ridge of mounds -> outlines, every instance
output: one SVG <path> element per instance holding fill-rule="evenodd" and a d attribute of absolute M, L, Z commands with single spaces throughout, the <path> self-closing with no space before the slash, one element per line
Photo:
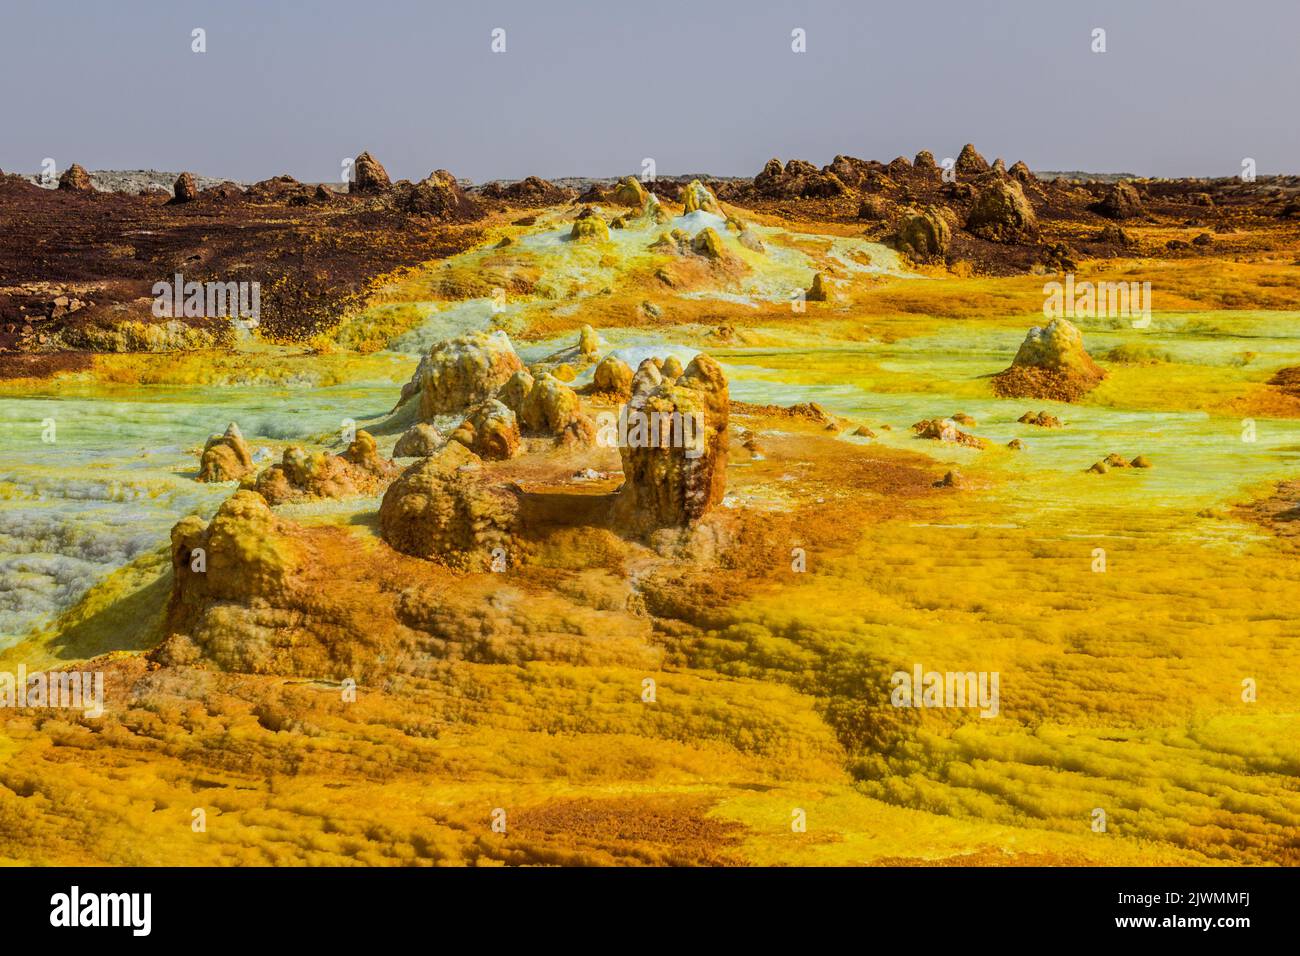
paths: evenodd
<path fill-rule="evenodd" d="M 408 214 L 433 217 L 441 221 L 468 222 L 484 218 L 486 214 L 480 205 L 471 198 L 460 185 L 455 176 L 446 170 L 440 169 L 432 172 L 424 179 L 414 184 L 401 180 L 393 186 L 395 207 Z"/>
<path fill-rule="evenodd" d="M 575 190 L 564 188 L 536 176 L 529 176 L 522 180 L 511 182 L 495 181 L 484 184 L 473 191 L 477 198 L 499 202 L 512 206 L 538 208 L 561 205 L 574 199 L 578 195 Z"/>
<path fill-rule="evenodd" d="M 590 326 L 584 326 L 574 349 L 564 350 L 529 370 L 525 368 L 504 331 L 472 333 L 434 344 L 422 359 L 410 381 L 403 388 L 394 413 L 413 403 L 418 422 L 429 423 L 436 415 L 463 414 L 462 422 L 449 434 L 449 440 L 460 442 L 486 460 L 504 460 L 521 453 L 523 437 L 550 438 L 558 445 L 591 445 L 595 439 L 595 424 L 582 410 L 578 394 L 553 373 L 577 355 L 587 364 L 593 364 L 599 341 Z"/>
<path fill-rule="evenodd" d="M 693 235 L 681 229 L 675 229 L 670 232 L 661 232 L 650 245 L 650 249 L 656 252 L 680 256 L 691 256 L 720 263 L 725 262 L 735 266 L 737 262 L 727 251 L 718 232 L 710 226 L 706 226 Z"/>
<path fill-rule="evenodd" d="M 359 306 L 375 276 L 463 251 L 480 238 L 473 228 L 446 228 L 482 215 L 459 200 L 460 187 L 442 176 L 410 193 L 417 199 L 439 191 L 451 194 L 445 204 L 406 202 L 409 208 L 426 210 L 420 216 L 399 208 L 403 186 L 355 194 L 278 175 L 245 188 L 232 183 L 194 190 L 202 180 L 188 173 L 177 176 L 169 196 L 155 189 L 142 194 L 88 190 L 89 173 L 75 165 L 63 175 L 64 189 L 48 189 L 16 176 L 0 177 L 0 260 L 11 265 L 0 293 L 0 352 L 59 349 L 112 351 L 122 336 L 105 335 L 137 322 L 152 330 L 170 320 L 152 315 L 153 285 L 185 264 L 186 280 L 260 283 L 264 292 L 258 335 L 274 341 L 305 341 L 337 325 L 338 317 Z M 75 315 L 47 313 L 25 288 L 43 283 L 64 283 L 67 276 L 78 276 L 77 297 L 94 303 Z M 231 326 L 225 319 L 177 318 L 188 328 L 200 329 L 210 340 Z M 132 256 L 122 258 L 123 236 L 129 233 Z M 382 177 L 362 176 L 382 189 Z M 1 367 L 14 367 L 18 362 L 5 358 Z M 41 256 L 29 254 L 39 245 Z"/>
<path fill-rule="evenodd" d="M 606 445 L 577 392 L 550 372 L 544 363 L 525 370 L 504 332 L 470 334 L 432 346 L 398 401 L 397 409 L 417 407 L 421 417 L 460 411 L 464 418 L 440 447 L 431 448 L 440 436 L 406 430 L 398 444 L 432 451 L 395 480 L 385 495 L 380 514 L 381 535 L 397 550 L 464 568 L 480 568 L 490 549 L 509 548 L 519 525 L 524 492 L 494 475 L 493 463 L 557 448 L 569 456 L 599 455 L 595 447 Z M 725 485 L 728 403 L 727 382 L 718 364 L 700 353 L 684 368 L 676 358 L 644 360 L 635 372 L 611 353 L 598 362 L 599 338 L 584 326 L 573 349 L 562 350 L 552 358 L 577 353 L 595 368 L 592 392 L 627 404 L 630 437 L 614 437 L 624 468 L 624 483 L 614 502 L 613 526 L 638 536 L 662 528 L 687 528 L 720 502 Z M 640 432 L 667 422 L 668 434 Z"/>
<path fill-rule="evenodd" d="M 1125 469 L 1129 468 L 1146 469 L 1153 467 L 1149 459 L 1144 455 L 1138 455 L 1131 460 L 1126 460 L 1123 456 L 1113 453 L 1108 455 L 1103 459 L 1095 463 L 1085 471 L 1089 473 L 1104 474 L 1114 469 Z"/>
<path fill-rule="evenodd" d="M 472 222 L 485 218 L 486 212 L 467 192 L 453 174 L 444 169 L 436 169 L 423 179 L 413 183 L 407 180 L 392 181 L 384 166 L 368 151 L 363 151 L 353 160 L 352 175 L 346 195 L 355 199 L 377 202 L 411 216 L 431 217 L 443 222 Z M 300 203 L 331 200 L 336 194 L 322 185 L 304 196 L 302 187 L 293 193 L 290 203 Z M 291 190 L 299 185 L 290 177 L 278 177 L 281 190 Z M 258 190 L 263 184 L 256 184 L 250 191 Z M 261 192 L 266 193 L 275 191 L 263 188 Z"/>
<path fill-rule="evenodd" d="M 1300 215 L 1300 181 L 1275 176 L 1276 184 L 1244 184 L 1230 177 L 1217 180 L 1146 180 L 1102 182 L 1037 177 L 1022 160 L 1008 166 L 999 158 L 990 163 L 969 143 L 953 162 L 953 183 L 929 151 L 921 150 L 912 162 L 901 156 L 887 163 L 840 155 L 821 169 L 803 160 L 770 160 L 752 180 L 718 185 L 719 200 L 803 221 L 862 222 L 867 238 L 890 243 L 919 262 L 967 262 L 988 273 L 1071 270 L 1079 258 L 1131 256 L 1135 241 L 1124 231 L 1105 227 L 1118 221 L 1164 222 L 1179 226 L 1212 220 L 1227 230 L 1226 217 L 1248 227 Z M 1196 248 L 1177 239 L 1174 246 L 1161 245 L 1157 254 L 1188 253 Z M 1080 238 L 1080 227 L 1095 226 Z"/>
<path fill-rule="evenodd" d="M 311 453 L 298 446 L 285 448 L 281 463 L 270 466 L 255 477 L 245 477 L 240 488 L 257 492 L 266 502 L 272 505 L 316 499 L 337 499 L 376 494 L 396 476 L 397 468 L 392 462 L 379 456 L 374 438 L 366 431 L 360 429 L 346 451 L 341 454 L 322 452 Z"/>
<path fill-rule="evenodd" d="M 787 406 L 772 404 L 755 404 L 732 399 L 729 404 L 730 413 L 755 418 L 777 419 L 814 426 L 826 431 L 839 430 L 843 423 L 825 410 L 819 403 L 813 402 L 798 403 Z"/>
<path fill-rule="evenodd" d="M 1101 383 L 1106 374 L 1084 349 L 1081 331 L 1065 319 L 1056 318 L 1044 327 L 1032 327 L 1020 346 L 1010 367 L 993 377 L 993 390 L 999 397 L 1025 397 L 1067 402 L 1076 401 Z"/>

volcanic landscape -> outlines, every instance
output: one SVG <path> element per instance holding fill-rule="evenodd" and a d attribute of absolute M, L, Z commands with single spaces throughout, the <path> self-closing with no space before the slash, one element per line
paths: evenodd
<path fill-rule="evenodd" d="M 0 706 L 0 860 L 49 865 L 496 864 L 877 865 L 1300 864 L 1300 632 L 1300 177 L 1158 179 L 1037 173 L 966 146 L 955 159 L 771 161 L 751 179 L 696 176 L 470 183 L 444 170 L 394 183 L 378 158 L 360 153 L 348 185 L 66 171 L 54 183 L 0 174 L 0 670 L 103 672 L 104 713 L 45 706 Z M 899 706 L 896 677 L 914 672 L 997 674 L 998 706 Z M 184 282 L 259 284 L 257 319 L 158 310 L 156 285 Z"/>

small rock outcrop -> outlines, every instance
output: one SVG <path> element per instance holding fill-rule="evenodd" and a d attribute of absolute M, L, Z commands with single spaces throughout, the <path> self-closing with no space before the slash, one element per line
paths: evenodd
<path fill-rule="evenodd" d="M 190 172 L 183 172 L 178 177 L 173 186 L 173 202 L 178 204 L 189 202 L 197 198 L 199 191 L 195 177 Z"/>
<path fill-rule="evenodd" d="M 58 189 L 67 191 L 86 192 L 91 192 L 95 191 L 89 174 L 81 165 L 74 163 L 58 178 Z"/>
<path fill-rule="evenodd" d="M 705 211 L 720 215 L 724 215 L 715 196 L 698 180 L 693 180 L 681 191 L 681 198 L 684 214 L 700 211 Z"/>
<path fill-rule="evenodd" d="M 988 163 L 972 144 L 968 143 L 961 150 L 955 164 L 955 168 L 958 173 L 969 175 L 979 175 L 987 172 L 991 169 Z"/>
<path fill-rule="evenodd" d="M 1011 366 L 993 379 L 995 393 L 1004 397 L 1028 397 L 1070 402 L 1076 400 L 1098 385 L 1107 375 L 1093 360 L 1084 349 L 1081 331 L 1067 320 L 1058 318 L 1051 321 L 1047 326 L 1032 328 L 1019 348 Z"/>
<path fill-rule="evenodd" d="M 490 399 L 472 408 L 467 417 L 450 435 L 450 440 L 462 444 L 484 460 L 506 460 L 513 457 L 519 452 L 521 437 L 515 412 L 498 400 Z"/>
<path fill-rule="evenodd" d="M 553 375 L 543 373 L 537 377 L 531 389 L 520 404 L 519 418 L 526 432 L 535 435 L 552 436 L 564 443 L 588 445 L 594 442 L 596 435 L 594 422 L 582 411 L 580 399 L 575 391 Z"/>
<path fill-rule="evenodd" d="M 505 406 L 518 413 L 524 400 L 534 385 L 535 378 L 527 369 L 521 369 L 513 374 L 498 391 L 496 397 Z"/>
<path fill-rule="evenodd" d="M 1026 164 L 1022 161 L 1018 161 L 1010 167 L 1008 173 L 1010 177 L 1023 184 L 1025 184 L 1036 181 L 1036 178 Z"/>
<path fill-rule="evenodd" d="M 459 442 L 449 442 L 442 450 L 405 470 L 386 491 L 379 512 L 380 534 L 398 552 L 432 560 L 460 570 L 488 571 L 495 551 L 508 556 L 518 520 L 519 496 L 513 487 L 492 483 L 486 478 L 476 456 Z"/>
<path fill-rule="evenodd" d="M 810 288 L 805 291 L 805 301 L 826 302 L 828 297 L 824 282 L 823 275 L 820 271 L 815 274 Z"/>
<path fill-rule="evenodd" d="M 1143 211 L 1141 199 L 1136 189 L 1128 182 L 1120 181 L 1111 185 L 1101 200 L 1094 208 L 1096 212 L 1111 219 L 1122 220 L 1140 216 Z"/>
<path fill-rule="evenodd" d="M 1031 411 L 1023 414 L 1017 421 L 1020 423 L 1046 428 L 1061 428 L 1062 424 L 1059 418 L 1041 410 L 1036 413 Z"/>
<path fill-rule="evenodd" d="M 391 188 L 391 181 L 385 169 L 368 151 L 364 151 L 355 158 L 353 165 L 353 179 L 349 188 L 350 192 L 365 194 L 381 193 Z"/>
<path fill-rule="evenodd" d="M 919 260 L 940 258 L 946 254 L 951 241 L 951 229 L 941 212 L 935 207 L 928 207 L 923 210 L 910 210 L 906 213 L 895 238 L 895 243 L 899 250 Z"/>
<path fill-rule="evenodd" d="M 1024 241 L 1032 238 L 1039 232 L 1036 216 L 1019 183 L 1010 179 L 997 179 L 981 189 L 977 194 L 966 221 L 967 231 L 991 241 L 1006 243 Z"/>
<path fill-rule="evenodd" d="M 569 238 L 574 241 L 599 242 L 610 242 L 610 232 L 607 223 L 591 207 L 585 207 L 575 220 L 571 228 Z"/>
<path fill-rule="evenodd" d="M 920 421 L 911 426 L 918 438 L 941 441 L 981 449 L 985 448 L 987 444 L 984 440 L 958 429 L 955 420 L 948 418 L 937 418 Z"/>
<path fill-rule="evenodd" d="M 398 207 L 409 214 L 431 216 L 444 220 L 464 221 L 481 218 L 484 213 L 476 202 L 465 193 L 455 176 L 446 170 L 440 168 L 418 183 L 408 185 L 403 183 L 396 201 Z"/>
<path fill-rule="evenodd" d="M 643 363 L 637 374 L 632 398 L 627 405 L 628 434 L 619 444 L 625 478 L 618 504 L 624 523 L 636 530 L 686 526 L 698 520 L 722 499 L 726 484 L 727 433 L 729 406 L 728 384 L 719 364 L 705 354 L 697 355 L 677 380 L 671 384 L 662 379 L 653 363 Z"/>
<path fill-rule="evenodd" d="M 395 444 L 392 453 L 394 457 L 429 457 L 445 444 L 446 440 L 435 426 L 427 423 L 417 423 L 401 435 Z"/>
<path fill-rule="evenodd" d="M 632 388 L 633 371 L 629 365 L 615 355 L 611 354 L 601 361 L 595 369 L 593 380 L 593 388 L 595 392 L 615 395 L 624 399 L 630 397 Z"/>
<path fill-rule="evenodd" d="M 1128 233 L 1120 226 L 1113 224 L 1106 224 L 1093 239 L 1095 241 L 1126 248 L 1134 245 L 1134 241 Z"/>
<path fill-rule="evenodd" d="M 501 200 L 514 205 L 529 207 L 542 207 L 558 205 L 571 199 L 575 194 L 573 190 L 560 188 L 548 181 L 536 176 L 529 176 L 520 181 L 511 183 L 496 182 L 485 184 L 478 193 L 485 198 Z"/>
<path fill-rule="evenodd" d="M 420 419 L 427 420 L 438 414 L 458 413 L 495 396 L 497 392 L 515 373 L 525 369 L 506 333 L 500 331 L 472 333 L 435 344 L 421 361 L 411 380 L 403 387 L 399 407 L 418 395 Z"/>
<path fill-rule="evenodd" d="M 645 208 L 648 197 L 648 193 L 635 176 L 626 176 L 613 191 L 612 199 L 615 203 L 639 211 Z"/>
<path fill-rule="evenodd" d="M 331 498 L 335 499 L 374 494 L 391 478 L 396 469 L 391 462 L 379 457 L 373 437 L 364 431 L 358 431 L 354 440 L 343 454 L 337 455 L 326 452 L 309 453 L 299 446 L 292 446 L 284 451 L 281 463 L 267 468 L 251 483 L 252 487 L 267 502 L 273 505 L 315 498 Z"/>
<path fill-rule="evenodd" d="M 197 480 L 201 482 L 222 482 L 242 479 L 255 469 L 251 452 L 237 424 L 232 421 L 223 435 L 212 435 L 206 443 L 201 458 Z"/>
<path fill-rule="evenodd" d="M 710 227 L 705 227 L 691 241 L 690 248 L 693 253 L 702 257 L 715 260 L 722 259 L 725 255 L 721 239 L 715 230 Z"/>

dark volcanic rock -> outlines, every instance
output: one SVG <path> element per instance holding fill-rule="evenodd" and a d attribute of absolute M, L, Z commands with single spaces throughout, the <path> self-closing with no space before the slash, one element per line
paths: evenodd
<path fill-rule="evenodd" d="M 494 182 L 485 185 L 477 192 L 484 198 L 499 200 L 514 205 L 529 207 L 542 207 L 560 204 L 572 200 L 576 194 L 573 190 L 560 188 L 548 181 L 535 176 L 530 176 L 520 181 L 511 183 Z"/>
<path fill-rule="evenodd" d="M 982 188 L 977 194 L 966 221 L 966 228 L 974 234 L 993 241 L 1008 243 L 1028 239 L 1037 234 L 1037 218 L 1021 187 L 1016 181 L 1008 179 L 997 179 Z"/>
<path fill-rule="evenodd" d="M 986 160 L 978 152 L 972 144 L 968 143 L 962 149 L 956 161 L 955 168 L 957 172 L 969 175 L 978 175 L 989 171 L 990 167 Z"/>
<path fill-rule="evenodd" d="M 803 160 L 792 159 L 782 168 L 779 160 L 771 159 L 754 179 L 754 187 L 759 195 L 769 198 L 829 198 L 848 192 L 848 187 L 829 167 L 823 170 Z"/>
<path fill-rule="evenodd" d="M 437 170 L 417 184 L 401 184 L 396 206 L 407 213 L 434 216 L 441 219 L 464 221 L 481 218 L 484 214 L 482 208 L 463 191 L 454 175 L 446 170 Z"/>
<path fill-rule="evenodd" d="M 80 164 L 73 163 L 59 178 L 58 187 L 61 190 L 84 192 L 93 192 L 94 188 L 88 173 Z"/>
<path fill-rule="evenodd" d="M 385 169 L 368 151 L 364 151 L 355 158 L 353 167 L 354 179 L 350 186 L 350 191 L 358 193 L 380 193 L 390 188 L 391 184 L 390 178 Z"/>
<path fill-rule="evenodd" d="M 941 257 L 947 252 L 951 238 L 951 230 L 946 220 L 938 208 L 931 206 L 921 210 L 909 210 L 904 219 L 895 238 L 895 242 L 900 251 L 906 252 L 916 259 L 927 259 Z"/>
<path fill-rule="evenodd" d="M 194 200 L 198 195 L 197 183 L 193 175 L 188 172 L 182 172 L 173 186 L 174 202 L 179 203 L 185 203 Z"/>
<path fill-rule="evenodd" d="M 1114 219 L 1126 219 L 1141 215 L 1143 211 L 1140 197 L 1136 189 L 1129 183 L 1121 181 L 1110 186 L 1102 200 L 1093 208 L 1101 215 Z"/>
<path fill-rule="evenodd" d="M 1027 184 L 1036 180 L 1036 178 L 1026 164 L 1022 161 L 1017 161 L 1008 171 L 1010 176 L 1019 182 Z"/>

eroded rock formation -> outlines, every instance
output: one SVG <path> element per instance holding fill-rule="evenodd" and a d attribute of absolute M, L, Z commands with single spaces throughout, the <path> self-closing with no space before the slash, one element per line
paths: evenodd
<path fill-rule="evenodd" d="M 393 447 L 393 457 L 426 457 L 434 453 L 447 441 L 435 426 L 428 423 L 417 423 L 401 435 Z"/>
<path fill-rule="evenodd" d="M 367 151 L 363 152 L 355 158 L 353 165 L 353 180 L 348 191 L 356 193 L 382 193 L 391 187 L 391 182 L 388 174 L 384 167 Z"/>
<path fill-rule="evenodd" d="M 895 245 L 902 251 L 919 260 L 939 258 L 946 254 L 951 241 L 951 230 L 941 210 L 935 207 L 928 207 L 923 210 L 911 210 L 906 213 L 895 238 Z"/>
<path fill-rule="evenodd" d="M 612 354 L 602 360 L 595 369 L 593 380 L 593 388 L 595 392 L 615 395 L 625 399 L 631 396 L 633 372 L 629 364 Z"/>
<path fill-rule="evenodd" d="M 633 395 L 626 408 L 628 427 L 626 440 L 619 441 L 625 479 L 620 495 L 619 512 L 624 523 L 634 530 L 687 526 L 701 518 L 722 499 L 726 484 L 727 434 L 729 407 L 728 384 L 719 364 L 708 355 L 698 354 L 675 382 L 666 381 L 652 362 L 643 363 L 634 379 Z"/>
<path fill-rule="evenodd" d="M 209 523 L 193 515 L 177 523 L 172 531 L 173 590 L 166 618 L 171 635 L 154 653 L 154 658 L 165 664 L 187 664 L 205 655 L 226 669 L 253 672 L 293 673 L 282 657 L 288 651 L 275 640 L 276 630 L 289 622 L 290 595 L 301 569 L 312 564 L 309 548 L 288 534 L 289 523 L 278 518 L 258 493 L 241 489 L 221 505 Z"/>
<path fill-rule="evenodd" d="M 505 332 L 499 331 L 472 333 L 435 344 L 421 361 L 411 380 L 404 386 L 398 403 L 399 407 L 418 396 L 418 413 L 420 418 L 426 420 L 436 415 L 458 413 L 495 396 L 497 392 L 515 373 L 525 369 Z"/>
<path fill-rule="evenodd" d="M 594 422 L 582 411 L 580 399 L 574 390 L 551 374 L 543 374 L 538 377 L 520 405 L 519 416 L 525 430 L 530 434 L 552 436 L 564 443 L 591 444 L 595 439 L 596 432 Z"/>
<path fill-rule="evenodd" d="M 173 186 L 173 202 L 178 203 L 187 203 L 197 198 L 199 192 L 195 177 L 190 172 L 183 172 L 178 177 Z"/>
<path fill-rule="evenodd" d="M 222 482 L 242 479 L 254 470 L 252 455 L 237 424 L 232 421 L 223 435 L 212 435 L 206 443 L 201 458 L 197 480 L 203 482 Z"/>
<path fill-rule="evenodd" d="M 495 550 L 508 555 L 518 519 L 518 492 L 512 487 L 492 482 L 478 465 L 478 457 L 458 442 L 449 442 L 442 450 L 405 470 L 390 486 L 384 496 L 379 513 L 381 535 L 390 546 L 403 553 L 438 561 L 456 569 L 488 571 Z"/>
<path fill-rule="evenodd" d="M 1142 201 L 1136 189 L 1128 182 L 1120 181 L 1111 185 L 1102 199 L 1094 208 L 1100 214 L 1109 218 L 1119 220 L 1137 217 L 1143 213 Z"/>
<path fill-rule="evenodd" d="M 974 234 L 987 239 L 1003 243 L 1025 241 L 1035 236 L 1038 231 L 1037 218 L 1019 183 L 1011 179 L 998 178 L 978 191 L 966 221 L 966 228 Z"/>
<path fill-rule="evenodd" d="M 466 418 L 450 435 L 450 440 L 460 443 L 485 460 L 504 460 L 514 457 L 520 450 L 521 436 L 515 412 L 498 400 L 490 399 L 472 408 Z"/>
<path fill-rule="evenodd" d="M 1076 400 L 1098 385 L 1107 376 L 1085 350 L 1080 330 L 1065 319 L 1057 318 L 1046 326 L 1032 328 L 1019 348 L 1011 366 L 993 379 L 995 393 L 1005 397 L 1030 397 L 1070 402 Z"/>
<path fill-rule="evenodd" d="M 58 179 L 58 189 L 62 190 L 80 192 L 94 192 L 94 187 L 88 172 L 77 163 L 73 163 Z"/>
<path fill-rule="evenodd" d="M 342 455 L 325 452 L 311 453 L 296 445 L 284 450 L 281 463 L 272 466 L 260 473 L 251 485 L 270 505 L 315 498 L 339 498 L 375 494 L 395 474 L 395 465 L 379 456 L 373 436 L 364 431 L 358 431 L 354 440 Z"/>

